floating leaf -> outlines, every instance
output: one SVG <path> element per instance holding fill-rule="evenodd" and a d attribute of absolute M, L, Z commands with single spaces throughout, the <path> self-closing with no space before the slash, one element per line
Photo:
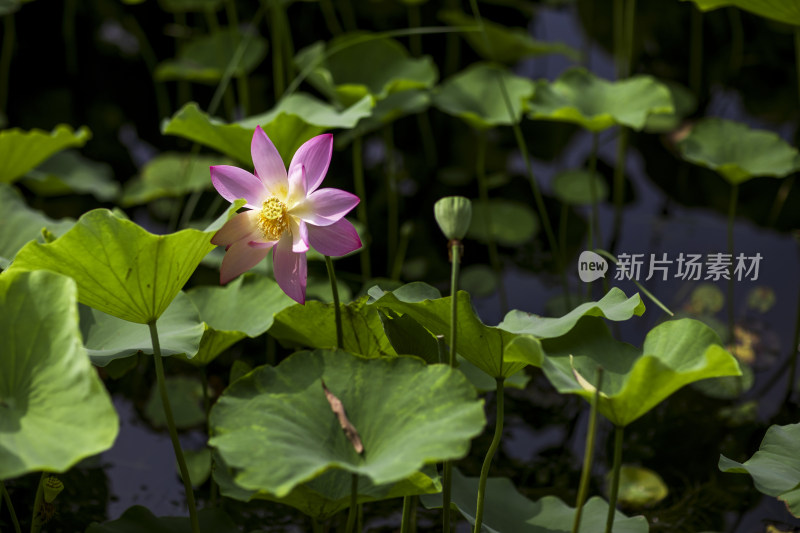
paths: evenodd
<path fill-rule="evenodd" d="M 556 54 L 563 55 L 575 61 L 580 60 L 580 53 L 575 49 L 563 43 L 538 41 L 532 38 L 527 28 L 519 27 L 508 27 L 483 19 L 482 21 L 483 31 L 465 31 L 462 35 L 472 48 L 484 59 L 509 64 L 514 64 L 528 57 Z M 439 12 L 439 18 L 450 26 L 479 28 L 478 24 L 474 18 L 458 10 L 444 10 Z M 487 38 L 489 43 L 489 49 L 486 43 Z"/>
<path fill-rule="evenodd" d="M 591 173 L 585 169 L 576 169 L 562 172 L 556 175 L 552 182 L 553 191 L 556 197 L 562 202 L 568 205 L 591 205 L 593 201 L 599 203 L 605 201 L 608 197 L 609 191 L 606 182 L 599 173 Z"/>
<path fill-rule="evenodd" d="M 220 157 L 194 156 L 187 154 L 165 153 L 157 156 L 151 160 L 143 167 L 140 175 L 126 183 L 121 201 L 122 207 L 144 204 L 161 197 L 176 197 L 192 192 L 210 189 L 212 185 L 210 178 L 209 167 L 223 163 Z"/>
<path fill-rule="evenodd" d="M 205 423 L 206 417 L 203 407 L 203 394 L 201 381 L 187 376 L 170 376 L 165 379 L 167 394 L 174 418 L 175 426 L 179 429 L 188 429 Z M 145 406 L 144 414 L 153 426 L 163 428 L 168 426 L 157 384 L 153 383 L 148 400 Z"/>
<path fill-rule="evenodd" d="M 0 479 L 10 479 L 27 473 L 41 471 L 64 472 L 82 459 L 103 452 L 112 446 L 118 433 L 119 421 L 109 395 L 86 356 L 79 331 L 75 283 L 68 278 L 51 272 L 6 272 L 0 275 L 0 339 L 0 404 Z"/>
<path fill-rule="evenodd" d="M 715 171 L 730 183 L 735 185 L 756 177 L 765 176 L 781 178 L 800 169 L 800 156 L 797 149 L 791 146 L 773 132 L 751 129 L 746 125 L 738 122 L 717 118 L 704 118 L 694 124 L 689 135 L 679 142 L 677 146 L 683 158 L 688 161 Z"/>
<path fill-rule="evenodd" d="M 438 71 L 431 57 L 412 58 L 404 47 L 395 40 L 362 32 L 351 33 L 330 40 L 326 48 L 324 43 L 318 42 L 298 52 L 294 60 L 300 69 L 311 69 L 307 79 L 312 85 L 329 98 L 348 107 L 368 95 L 380 100 L 393 93 L 410 90 L 431 88 L 438 79 Z"/>
<path fill-rule="evenodd" d="M 238 56 L 238 61 L 232 68 L 232 75 L 239 76 L 249 74 L 266 57 L 268 46 L 266 39 L 258 35 L 242 35 L 240 28 L 230 28 L 194 38 L 180 48 L 177 58 L 165 61 L 156 67 L 154 76 L 157 81 L 185 80 L 195 82 L 214 84 L 221 80 L 234 58 Z"/>
<path fill-rule="evenodd" d="M 91 137 L 91 133 L 88 128 L 82 127 L 77 131 L 66 125 L 59 125 L 51 132 L 35 129 L 26 131 L 16 128 L 0 131 L 0 183 L 12 183 L 40 164 L 54 154 L 68 148 L 83 146 Z"/>
<path fill-rule="evenodd" d="M 415 358 L 363 359 L 346 352 L 317 350 L 295 353 L 276 367 L 262 366 L 233 383 L 222 395 L 212 409 L 210 422 L 212 435 L 209 444 L 217 449 L 226 463 L 236 470 L 235 483 L 246 489 L 266 491 L 278 497 L 285 497 L 297 486 L 332 468 L 367 476 L 377 485 L 406 479 L 427 463 L 463 457 L 467 453 L 471 439 L 482 431 L 485 421 L 482 404 L 465 378 L 445 365 L 426 365 Z M 325 398 L 320 380 L 347 406 L 348 418 L 359 431 L 366 454 L 359 455 L 344 435 Z"/>
<path fill-rule="evenodd" d="M 198 108 L 196 103 L 188 103 L 172 117 L 162 122 L 162 133 L 179 136 L 212 148 L 246 165 L 252 165 L 250 147 L 253 133 L 257 125 L 261 125 L 283 157 L 288 158 L 307 140 L 331 128 L 351 128 L 357 124 L 359 120 L 369 115 L 373 102 L 370 97 L 366 97 L 345 110 L 341 111 L 306 94 L 296 93 L 281 100 L 271 111 L 230 124 L 209 116 Z"/>
<path fill-rule="evenodd" d="M 655 505 L 667 497 L 669 490 L 660 475 L 652 470 L 646 468 L 627 465 L 622 465 L 620 472 L 618 500 L 623 506 L 630 508 L 640 508 Z"/>
<path fill-rule="evenodd" d="M 576 373 L 594 387 L 598 367 L 604 368 L 603 381 L 598 404 L 598 411 L 617 426 L 624 427 L 643 415 L 680 388 L 690 383 L 708 378 L 741 375 L 738 363 L 722 346 L 718 336 L 706 325 L 696 320 L 686 319 L 667 321 L 653 328 L 646 336 L 642 350 L 612 338 L 602 318 L 587 316 L 580 319 L 573 329 L 561 337 L 541 340 L 546 356 L 541 366 L 547 378 L 559 392 L 577 394 L 591 401 L 595 394 L 575 378 Z"/>
<path fill-rule="evenodd" d="M 468 233 L 468 237 L 486 243 L 492 240 L 500 245 L 511 246 L 518 246 L 531 240 L 539 230 L 539 219 L 532 209 L 523 203 L 500 199 L 491 199 L 486 202 L 472 200 L 472 220 Z"/>
<path fill-rule="evenodd" d="M 74 221 L 69 219 L 55 220 L 49 218 L 42 213 L 29 208 L 20 194 L 11 186 L 0 183 L 0 211 L 3 215 L 2 231 L 0 231 L 0 268 L 7 268 L 19 250 L 28 242 L 34 240 L 43 242 L 42 232 L 43 228 L 56 235 L 61 235 L 65 233 L 74 225 Z"/>
<path fill-rule="evenodd" d="M 211 476 L 212 464 L 212 457 L 211 450 L 207 447 L 197 450 L 184 450 L 184 454 L 189 475 L 194 487 L 198 487 L 204 484 L 207 479 Z M 180 476 L 180 471 L 176 462 L 176 471 Z"/>
<path fill-rule="evenodd" d="M 534 93 L 534 84 L 531 80 L 514 75 L 507 69 L 490 63 L 476 63 L 444 81 L 434 92 L 433 103 L 443 112 L 460 118 L 477 129 L 486 129 L 501 125 L 510 125 L 520 122 L 526 103 Z M 507 107 L 501 87 L 501 82 L 504 83 L 510 101 L 511 111 Z"/>
<path fill-rule="evenodd" d="M 797 3 L 778 0 L 692 0 L 698 8 L 704 11 L 708 11 L 727 6 L 733 6 L 782 23 L 800 26 L 800 7 Z"/>
<path fill-rule="evenodd" d="M 94 161 L 83 157 L 76 151 L 68 150 L 54 155 L 32 170 L 23 178 L 22 183 L 29 189 L 39 196 L 56 196 L 68 194 L 91 194 L 100 201 L 110 201 L 116 198 L 119 192 L 119 185 L 114 179 L 111 166 L 107 164 Z"/>
<path fill-rule="evenodd" d="M 461 272 L 460 285 L 463 289 L 476 297 L 486 297 L 492 294 L 497 289 L 498 283 L 498 276 L 490 266 L 479 264 L 477 265 L 470 265 L 464 268 Z"/>
<path fill-rule="evenodd" d="M 127 509 L 119 519 L 99 524 L 95 523 L 86 528 L 86 533 L 192 533 L 192 527 L 189 517 L 157 517 L 146 507 L 134 506 Z M 240 530 L 226 513 L 219 509 L 207 508 L 198 511 L 198 518 L 201 533 L 239 533 Z"/>
<path fill-rule="evenodd" d="M 784 426 L 774 425 L 769 427 L 762 441 L 758 451 L 749 459 L 743 463 L 738 462 L 721 455 L 718 466 L 721 471 L 733 473 L 745 473 L 752 476 L 756 489 L 763 493 L 777 498 L 786 503 L 791 513 L 795 516 L 800 517 L 800 457 L 797 452 L 797 444 L 800 440 L 800 424 L 792 424 Z"/>
<path fill-rule="evenodd" d="M 335 309 L 333 304 L 311 301 L 307 301 L 305 305 L 296 304 L 286 308 L 275 316 L 274 323 L 269 331 L 270 335 L 282 342 L 310 348 L 328 348 L 335 347 L 337 343 L 335 323 Z M 373 357 L 396 354 L 384 332 L 382 323 L 376 309 L 366 305 L 367 296 L 356 301 L 340 306 L 343 331 L 343 346 L 345 350 L 367 357 Z"/>
<path fill-rule="evenodd" d="M 70 276 L 78 283 L 80 302 L 127 321 L 146 324 L 159 318 L 194 271 L 202 258 L 214 247 L 210 242 L 212 233 L 189 229 L 167 235 L 153 235 L 134 223 L 117 217 L 106 209 L 97 209 L 84 214 L 73 228 L 50 244 L 28 243 L 17 255 L 10 269 L 27 270 L 47 269 Z"/>
<path fill-rule="evenodd" d="M 149 328 L 141 324 L 129 322 L 83 305 L 80 310 L 80 326 L 86 348 L 92 363 L 98 366 L 105 366 L 114 360 L 130 356 L 140 352 L 154 354 Z M 157 325 L 160 347 L 163 356 L 183 354 L 190 359 L 198 350 L 204 329 L 196 308 L 189 297 L 184 293 L 180 292 L 159 319 Z"/>
<path fill-rule="evenodd" d="M 588 130 L 598 132 L 616 125 L 622 125 L 641 131 L 650 115 L 674 112 L 671 94 L 668 88 L 650 76 L 638 75 L 619 81 L 612 82 L 599 78 L 582 68 L 574 68 L 567 71 L 553 82 L 542 80 L 536 83 L 535 93 L 529 104 L 528 118 L 536 120 L 549 120 L 569 122 L 579 125 Z"/>
<path fill-rule="evenodd" d="M 482 530 L 491 533 L 568 533 L 572 531 L 575 510 L 554 496 L 546 496 L 536 501 L 530 500 L 520 494 L 508 478 L 487 478 Z M 463 476 L 459 470 L 454 468 L 452 482 L 452 503 L 470 523 L 474 525 L 479 478 Z M 598 497 L 592 497 L 584 505 L 579 533 L 594 533 L 605 530 L 608 509 L 608 503 Z M 630 518 L 615 510 L 614 533 L 647 533 L 649 529 L 647 520 L 640 516 Z M 422 496 L 421 500 L 427 508 L 442 508 L 442 498 L 440 494 Z"/>

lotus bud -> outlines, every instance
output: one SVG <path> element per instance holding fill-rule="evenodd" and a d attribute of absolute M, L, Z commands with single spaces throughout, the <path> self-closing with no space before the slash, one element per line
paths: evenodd
<path fill-rule="evenodd" d="M 451 196 L 443 198 L 436 202 L 434 209 L 434 214 L 437 222 L 441 230 L 448 240 L 460 240 L 464 238 L 470 225 L 472 213 L 471 204 L 470 200 L 464 197 L 458 196 Z"/>
<path fill-rule="evenodd" d="M 47 503 L 52 503 L 64 488 L 63 484 L 57 477 L 53 476 L 49 476 L 45 481 L 43 485 L 43 492 L 44 498 Z"/>

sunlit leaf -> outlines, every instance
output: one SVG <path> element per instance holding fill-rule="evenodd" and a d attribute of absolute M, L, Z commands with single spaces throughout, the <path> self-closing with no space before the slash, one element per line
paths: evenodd
<path fill-rule="evenodd" d="M 797 444 L 800 440 L 800 424 L 792 424 L 783 426 L 775 425 L 770 426 L 765 435 L 757 452 L 749 459 L 742 464 L 720 454 L 718 468 L 724 472 L 737 473 L 745 473 L 752 476 L 756 489 L 763 493 L 777 498 L 785 502 L 793 515 L 800 517 L 800 456 L 797 452 Z"/>
<path fill-rule="evenodd" d="M 560 54 L 577 61 L 581 55 L 577 50 L 563 43 L 538 41 L 532 38 L 527 28 L 519 27 L 508 27 L 483 19 L 483 31 L 465 31 L 462 35 L 472 48 L 484 59 L 510 64 L 514 64 L 528 57 L 555 54 Z M 439 18 L 450 26 L 461 27 L 479 27 L 474 18 L 458 10 L 444 10 L 439 12 Z M 486 39 L 488 39 L 490 49 L 487 48 Z"/>
<path fill-rule="evenodd" d="M 523 203 L 501 199 L 490 199 L 487 203 L 477 200 L 472 200 L 472 218 L 467 237 L 486 243 L 492 240 L 499 244 L 507 246 L 517 246 L 530 241 L 537 234 L 539 227 L 539 220 L 535 212 L 529 207 Z"/>
<path fill-rule="evenodd" d="M 661 477 L 657 472 L 646 468 L 627 465 L 623 465 L 620 470 L 618 501 L 627 508 L 640 508 L 654 505 L 666 498 L 669 493 L 669 489 Z"/>
<path fill-rule="evenodd" d="M 28 243 L 17 255 L 10 269 L 25 270 L 45 269 L 68 275 L 77 282 L 80 302 L 127 321 L 146 324 L 160 317 L 189 278 L 203 257 L 214 247 L 210 242 L 213 233 L 189 229 L 167 235 L 153 235 L 131 221 L 120 219 L 104 208 L 85 213 L 70 230 L 50 244 Z"/>
<path fill-rule="evenodd" d="M 187 376 L 169 376 L 165 380 L 169 402 L 172 410 L 175 426 L 180 429 L 186 429 L 206 423 L 206 416 L 203 407 L 203 399 L 202 384 L 198 379 Z M 167 421 L 157 384 L 153 382 L 144 411 L 145 416 L 153 426 L 167 428 Z"/>
<path fill-rule="evenodd" d="M 605 181 L 599 173 L 591 174 L 587 169 L 576 169 L 562 172 L 556 175 L 552 181 L 553 193 L 560 201 L 569 205 L 591 205 L 594 201 L 599 203 L 605 201 L 608 197 L 608 186 Z"/>
<path fill-rule="evenodd" d="M 130 206 L 144 204 L 161 197 L 174 197 L 197 191 L 201 191 L 212 187 L 209 166 L 225 163 L 224 158 L 174 153 L 165 153 L 157 156 L 151 160 L 143 167 L 139 176 L 126 182 L 121 201 L 122 206 Z"/>
<path fill-rule="evenodd" d="M 110 165 L 90 160 L 80 155 L 77 151 L 68 150 L 54 155 L 32 170 L 22 179 L 22 183 L 29 189 L 39 196 L 55 196 L 69 194 L 90 194 L 101 201 L 109 201 L 115 199 L 119 192 L 119 183 L 115 181 Z"/>
<path fill-rule="evenodd" d="M 575 510 L 554 496 L 546 496 L 536 501 L 532 501 L 520 494 L 508 478 L 488 478 L 486 486 L 482 530 L 491 533 L 568 533 L 572 531 Z M 452 492 L 452 503 L 470 523 L 474 525 L 479 478 L 465 476 L 457 469 L 453 469 Z M 605 530 L 608 508 L 608 503 L 596 496 L 589 499 L 583 506 L 580 533 L 595 533 Z M 640 516 L 630 518 L 615 510 L 614 533 L 647 533 L 649 529 L 647 520 Z M 442 497 L 438 494 L 421 496 L 421 500 L 427 508 L 442 508 Z"/>
<path fill-rule="evenodd" d="M 708 11 L 727 6 L 734 6 L 761 16 L 769 18 L 785 24 L 791 24 L 800 26 L 800 5 L 794 2 L 782 0 L 691 0 L 703 11 Z"/>
<path fill-rule="evenodd" d="M 642 129 L 650 115 L 674 112 L 671 94 L 668 88 L 650 76 L 636 75 L 620 81 L 612 82 L 599 78 L 582 68 L 574 68 L 567 71 L 552 82 L 542 80 L 536 83 L 535 94 L 528 104 L 529 108 L 528 117 L 535 120 L 550 120 L 574 123 L 594 132 L 598 132 L 616 125 L 624 125 L 636 130 Z"/>
<path fill-rule="evenodd" d="M 146 507 L 134 506 L 127 509 L 119 519 L 99 524 L 91 524 L 85 533 L 192 533 L 192 527 L 189 517 L 157 517 Z M 201 533 L 240 533 L 239 529 L 224 511 L 214 508 L 199 509 L 198 516 Z"/>
<path fill-rule="evenodd" d="M 752 129 L 743 123 L 717 118 L 704 118 L 694 124 L 689 134 L 677 144 L 682 157 L 688 161 L 715 171 L 732 184 L 742 183 L 756 177 L 765 176 L 782 178 L 800 169 L 800 156 L 797 149 L 787 143 L 779 136 L 773 132 Z"/>
<path fill-rule="evenodd" d="M 485 421 L 482 404 L 465 378 L 445 365 L 427 365 L 414 358 L 362 359 L 344 351 L 319 351 L 295 353 L 276 367 L 262 366 L 233 383 L 212 408 L 210 445 L 216 448 L 226 463 L 236 471 L 235 482 L 244 489 L 267 491 L 278 497 L 285 497 L 297 486 L 318 476 L 327 470 L 336 469 L 369 477 L 376 484 L 392 483 L 407 478 L 427 463 L 463 457 L 467 453 L 471 439 L 482 431 Z M 324 395 L 321 380 L 345 405 L 349 419 L 359 431 L 365 452 L 358 454 L 345 436 Z"/>
<path fill-rule="evenodd" d="M 187 42 L 180 50 L 176 59 L 164 61 L 155 69 L 154 78 L 159 81 L 184 80 L 205 83 L 216 83 L 223 77 L 231 62 L 238 54 L 239 60 L 232 68 L 232 75 L 244 75 L 250 73 L 266 57 L 268 46 L 266 39 L 258 35 L 243 35 L 239 28 L 219 30 L 210 34 L 197 37 Z M 237 53 L 240 46 L 243 50 Z"/>
<path fill-rule="evenodd" d="M 58 126 L 51 132 L 35 129 L 26 131 L 16 128 L 0 131 L 0 183 L 12 183 L 40 164 L 54 154 L 68 148 L 83 146 L 91 137 L 89 128 L 83 127 L 75 131 L 69 126 L 63 124 Z"/>
<path fill-rule="evenodd" d="M 368 95 L 380 100 L 395 92 L 432 87 L 438 79 L 438 71 L 431 57 L 413 58 L 399 42 L 385 37 L 379 38 L 367 33 L 357 32 L 344 35 L 333 39 L 326 46 L 321 41 L 299 51 L 294 60 L 300 69 L 311 69 L 307 80 L 329 98 L 348 107 Z"/>
<path fill-rule="evenodd" d="M 513 74 L 507 69 L 490 63 L 476 63 L 444 81 L 434 92 L 433 104 L 443 112 L 460 118 L 475 128 L 485 129 L 501 125 L 511 125 L 520 121 L 527 102 L 534 93 L 534 83 L 530 80 Z M 506 104 L 501 87 L 501 80 L 504 84 L 509 98 L 510 111 Z"/>
<path fill-rule="evenodd" d="M 0 479 L 10 479 L 27 473 L 41 471 L 64 472 L 80 460 L 107 450 L 113 445 L 119 429 L 119 421 L 109 395 L 86 356 L 78 326 L 77 289 L 73 280 L 51 272 L 4 272 L 0 278 L 0 358 Z"/>

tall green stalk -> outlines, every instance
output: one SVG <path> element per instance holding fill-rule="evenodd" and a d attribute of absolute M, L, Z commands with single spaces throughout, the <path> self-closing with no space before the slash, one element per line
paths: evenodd
<path fill-rule="evenodd" d="M 734 223 L 736 210 L 738 199 L 738 184 L 733 184 L 731 188 L 731 193 L 729 201 L 727 232 L 727 237 L 728 253 L 731 258 L 731 264 L 733 265 L 734 259 Z M 732 340 L 734 333 L 734 284 L 733 267 L 731 266 L 729 273 L 727 302 L 729 337 Z"/>
<path fill-rule="evenodd" d="M 280 33 L 283 31 L 282 24 L 282 20 L 279 13 L 282 8 L 282 3 L 278 1 L 271 2 L 270 15 L 270 30 L 272 45 L 273 84 L 275 101 L 279 101 L 284 92 L 286 85 L 285 73 L 283 65 L 283 53 L 282 49 L 283 39 Z"/>
<path fill-rule="evenodd" d="M 10 66 L 13 53 L 15 40 L 16 40 L 13 13 L 10 13 L 3 16 L 3 37 L 2 50 L 0 50 L 0 113 L 7 114 L 7 106 L 9 89 Z"/>
<path fill-rule="evenodd" d="M 350 503 L 346 525 L 345 532 L 348 533 L 353 533 L 355 527 L 358 510 L 357 500 L 358 490 L 358 474 L 352 474 L 351 481 L 351 488 Z"/>
<path fill-rule="evenodd" d="M 479 482 L 476 511 L 474 533 L 481 533 L 482 524 L 485 500 L 485 492 L 488 475 L 492 459 L 498 448 L 502 437 L 504 420 L 504 378 L 496 378 L 496 397 L 497 411 L 495 432 L 491 443 L 484 460 L 481 471 Z"/>
<path fill-rule="evenodd" d="M 30 533 L 39 533 L 43 524 L 43 523 L 40 517 L 42 504 L 44 499 L 44 484 L 48 474 L 42 471 L 35 496 L 31 524 Z"/>
<path fill-rule="evenodd" d="M 618 131 L 619 131 L 615 166 L 613 177 L 613 192 L 614 214 L 612 235 L 612 242 L 618 242 L 622 226 L 622 210 L 624 198 L 625 182 L 625 168 L 629 131 L 625 126 L 619 126 Z"/>
<path fill-rule="evenodd" d="M 343 331 L 338 286 L 332 260 L 330 256 L 325 256 L 326 265 L 332 292 L 334 306 L 337 341 L 337 348 L 343 349 Z"/>
<path fill-rule="evenodd" d="M 185 490 L 190 517 L 192 533 L 200 533 L 198 516 L 190 477 L 179 439 L 166 387 L 162 357 L 156 322 L 154 320 L 148 323 L 154 354 L 154 360 L 158 387 L 166 418 L 170 437 L 181 475 Z"/>
<path fill-rule="evenodd" d="M 362 138 L 358 135 L 353 141 L 352 148 L 354 187 L 356 195 L 361 199 L 356 209 L 357 218 L 363 228 L 362 237 L 366 244 L 359 254 L 361 265 L 362 281 L 368 281 L 371 277 L 371 266 L 369 250 L 370 246 L 369 229 L 367 209 L 367 198 L 363 166 Z"/>
<path fill-rule="evenodd" d="M 605 533 L 612 533 L 619 487 L 622 458 L 622 450 L 624 434 L 624 426 L 615 426 L 614 458 L 613 463 L 611 483 L 610 488 L 607 519 Z"/>
<path fill-rule="evenodd" d="M 0 482 L 0 492 L 2 492 L 2 500 L 0 503 L 5 502 L 9 510 L 10 517 L 14 528 L 14 533 L 21 533 L 21 529 L 12 503 L 10 497 L 4 484 L 1 480 Z"/>
<path fill-rule="evenodd" d="M 693 4 L 690 6 L 691 12 L 690 62 L 689 69 L 689 87 L 698 99 L 702 88 L 703 56 L 703 15 L 699 8 Z"/>
<path fill-rule="evenodd" d="M 591 250 L 597 247 L 597 243 L 600 239 L 599 234 L 599 220 L 598 213 L 597 190 L 594 177 L 596 173 L 597 165 L 599 134 L 593 131 L 592 136 L 592 147 L 589 164 L 590 185 L 591 207 L 591 216 L 589 228 L 589 245 Z"/>
<path fill-rule="evenodd" d="M 387 215 L 387 260 L 388 270 L 387 275 L 391 275 L 392 267 L 394 263 L 397 250 L 397 245 L 399 234 L 399 201 L 398 197 L 395 152 L 392 124 L 388 123 L 383 129 L 386 154 L 386 164 L 387 168 L 384 174 L 385 180 Z"/>
<path fill-rule="evenodd" d="M 584 459 L 578 493 L 576 504 L 576 511 L 572 529 L 572 533 L 579 533 L 582 514 L 582 509 L 588 494 L 588 487 L 591 474 L 595 444 L 596 430 L 597 408 L 602 384 L 603 370 L 600 366 L 597 373 L 597 383 L 594 397 L 591 405 L 589 423 L 587 431 Z"/>
<path fill-rule="evenodd" d="M 413 529 L 414 517 L 415 498 L 412 496 L 404 496 L 403 501 L 403 507 L 401 523 L 401 533 L 411 533 Z"/>

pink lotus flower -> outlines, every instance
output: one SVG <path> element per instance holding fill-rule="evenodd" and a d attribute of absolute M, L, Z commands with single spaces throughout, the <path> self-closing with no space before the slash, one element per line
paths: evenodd
<path fill-rule="evenodd" d="M 221 196 L 231 202 L 243 197 L 249 210 L 233 216 L 214 236 L 211 243 L 227 247 L 220 271 L 220 283 L 225 284 L 256 265 L 273 249 L 273 262 L 276 281 L 285 293 L 297 302 L 304 304 L 307 278 L 306 253 L 311 246 L 323 255 L 340 256 L 361 248 L 361 241 L 353 225 L 343 217 L 359 203 L 359 197 L 341 190 L 332 188 L 318 189 L 326 174 L 331 159 L 333 138 L 331 134 L 319 135 L 304 143 L 294 155 L 287 171 L 279 152 L 259 125 L 254 133 L 251 145 L 251 153 L 255 169 L 255 175 L 236 167 L 224 165 L 210 167 L 212 183 Z"/>

